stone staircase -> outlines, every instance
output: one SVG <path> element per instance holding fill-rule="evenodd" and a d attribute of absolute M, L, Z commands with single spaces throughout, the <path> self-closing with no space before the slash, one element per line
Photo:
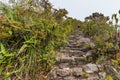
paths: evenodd
<path fill-rule="evenodd" d="M 102 65 L 97 65 L 88 61 L 90 60 L 92 53 L 92 49 L 93 49 L 95 45 L 94 44 L 90 39 L 83 36 L 82 32 L 78 29 L 76 30 L 75 31 L 75 32 L 68 37 L 69 40 L 67 45 L 64 47 L 62 47 L 60 51 L 56 53 L 60 56 L 56 59 L 56 65 L 54 69 L 50 72 L 47 80 L 104 80 L 106 75 L 106 73 L 102 71 Z"/>

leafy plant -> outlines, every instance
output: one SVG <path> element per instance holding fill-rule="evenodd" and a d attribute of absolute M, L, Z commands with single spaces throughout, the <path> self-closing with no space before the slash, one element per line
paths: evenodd
<path fill-rule="evenodd" d="M 40 75 L 46 75 L 51 69 L 55 62 L 56 54 L 56 50 L 67 43 L 67 36 L 73 32 L 76 27 L 76 26 L 80 21 L 77 20 L 72 18 L 67 17 L 67 12 L 65 9 L 61 9 L 57 10 L 58 9 L 53 9 L 51 3 L 50 3 L 46 0 L 32 0 L 34 1 L 28 0 L 9 0 L 10 4 L 5 4 L 1 2 L 0 3 L 0 41 L 1 45 L 0 54 L 0 68 L 1 76 L 4 78 L 8 79 L 12 79 L 14 78 L 19 79 L 19 75 L 22 79 L 30 77 L 35 79 L 37 73 L 40 73 Z"/>
<path fill-rule="evenodd" d="M 107 17 L 102 14 L 97 13 L 93 13 L 91 16 L 87 17 L 86 16 L 86 20 L 82 25 L 83 27 L 81 29 L 82 31 L 85 35 L 86 36 L 91 38 L 95 44 L 94 53 L 93 58 L 95 59 L 100 58 L 104 56 L 105 57 L 110 56 L 112 53 L 113 55 L 118 51 L 119 47 L 116 40 L 115 36 L 116 34 L 115 35 L 115 30 L 116 30 L 114 26 L 109 24 L 108 22 L 107 24 L 108 18 L 109 17 Z"/>
<path fill-rule="evenodd" d="M 108 74 L 105 80 L 113 80 L 113 78 L 109 75 Z"/>

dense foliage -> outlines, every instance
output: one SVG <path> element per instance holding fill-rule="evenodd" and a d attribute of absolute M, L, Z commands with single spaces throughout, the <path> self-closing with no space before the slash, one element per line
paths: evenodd
<path fill-rule="evenodd" d="M 0 2 L 0 72 L 1 78 L 11 79 L 15 78 L 18 79 L 22 78 L 21 79 L 30 77 L 30 75 L 34 75 L 31 77 L 35 79 L 35 74 L 38 73 L 42 75 L 49 71 L 52 67 L 54 63 L 56 56 L 55 52 L 60 46 L 65 44 L 66 42 L 67 44 L 67 36 L 72 32 L 73 32 L 77 25 L 79 21 L 75 19 L 66 16 L 68 12 L 64 9 L 53 9 L 51 3 L 48 2 L 48 0 L 9 0 L 9 4 L 7 4 Z"/>
<path fill-rule="evenodd" d="M 104 14 L 98 13 L 94 13 L 90 16 L 86 17 L 84 22 L 80 22 L 80 21 L 67 16 L 68 12 L 64 9 L 54 9 L 51 4 L 48 0 L 9 0 L 9 2 L 7 3 L 0 2 L 0 79 L 15 79 L 15 80 L 19 79 L 23 80 L 27 78 L 32 78 L 36 79 L 42 76 L 43 75 L 47 75 L 47 74 L 52 68 L 56 58 L 57 57 L 56 52 L 58 50 L 67 43 L 67 36 L 71 34 L 76 28 L 79 24 L 80 29 L 85 35 L 86 36 L 92 39 L 95 44 L 95 47 L 93 51 L 93 60 L 97 60 L 98 62 L 102 61 L 107 58 L 107 59 L 112 57 L 112 63 L 116 65 L 120 65 L 120 53 L 119 49 L 120 45 L 120 39 L 116 32 L 118 21 L 117 14 L 114 14 L 112 17 L 116 24 L 114 25 L 109 23 L 109 17 L 102 15 Z"/>
<path fill-rule="evenodd" d="M 109 18 L 110 17 L 107 17 L 100 13 L 93 13 L 93 14 L 85 18 L 85 22 L 83 22 L 81 29 L 85 35 L 86 36 L 91 38 L 95 44 L 95 46 L 93 58 L 94 60 L 98 60 L 98 62 L 102 59 L 100 58 L 104 59 L 109 56 L 110 58 L 110 55 L 113 59 L 115 54 L 116 56 L 116 54 L 119 50 L 120 45 L 119 44 L 118 38 L 120 38 L 117 35 L 116 30 L 116 26 L 115 26 L 111 24 L 110 25 Z"/>

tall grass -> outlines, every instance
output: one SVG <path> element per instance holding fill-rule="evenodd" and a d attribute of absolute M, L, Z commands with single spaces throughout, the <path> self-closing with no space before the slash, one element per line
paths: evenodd
<path fill-rule="evenodd" d="M 67 36 L 73 32 L 76 27 L 76 25 L 79 21 L 76 20 L 71 18 L 66 18 L 65 20 L 66 13 L 59 14 L 61 19 L 59 21 L 54 14 L 55 14 L 52 7 L 49 7 L 52 5 L 47 1 L 43 0 L 37 1 L 39 0 L 34 0 L 32 3 L 31 0 L 25 1 L 26 2 L 22 4 L 19 0 L 16 2 L 13 1 L 10 5 L 0 2 L 0 28 L 0 42 L 1 46 L 0 53 L 0 74 L 2 78 L 11 79 L 15 78 L 18 79 L 22 79 L 30 77 L 31 74 L 33 79 L 35 79 L 35 75 L 39 73 L 40 75 L 44 75 L 51 70 L 52 67 L 55 62 L 56 55 L 55 51 L 61 46 L 63 46 L 66 42 L 67 44 Z M 48 4 L 46 5 L 39 6 L 37 5 L 45 1 Z M 55 11 L 62 12 L 60 9 L 60 11 L 56 9 L 55 10 Z M 73 23 L 71 24 L 70 25 L 70 20 Z M 62 10 L 65 11 L 65 9 Z"/>

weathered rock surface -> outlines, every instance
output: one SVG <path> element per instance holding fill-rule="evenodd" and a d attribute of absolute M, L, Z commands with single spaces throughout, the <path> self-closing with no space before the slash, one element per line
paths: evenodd
<path fill-rule="evenodd" d="M 86 64 L 84 67 L 84 71 L 88 73 L 91 73 L 98 72 L 98 68 L 96 64 L 88 63 L 90 64 Z"/>
<path fill-rule="evenodd" d="M 72 69 L 72 73 L 75 77 L 79 77 L 83 75 L 83 72 L 82 68 L 78 67 L 80 68 L 74 68 Z"/>
<path fill-rule="evenodd" d="M 69 68 L 64 68 L 62 69 L 58 69 L 56 72 L 57 75 L 61 77 L 65 77 L 70 75 L 70 71 Z"/>
<path fill-rule="evenodd" d="M 100 80 L 105 80 L 106 76 L 106 72 L 99 72 L 99 76 Z"/>

